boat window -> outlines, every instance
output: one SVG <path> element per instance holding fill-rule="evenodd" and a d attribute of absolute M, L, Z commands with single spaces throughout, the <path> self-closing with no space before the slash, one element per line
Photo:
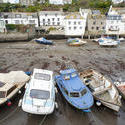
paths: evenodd
<path fill-rule="evenodd" d="M 34 78 L 38 80 L 44 80 L 49 81 L 51 77 L 49 74 L 37 73 L 35 73 Z"/>
<path fill-rule="evenodd" d="M 86 88 L 85 90 L 84 88 L 81 92 L 81 96 L 85 95 L 87 92 Z"/>
<path fill-rule="evenodd" d="M 50 97 L 50 92 L 48 91 L 35 89 L 33 89 L 30 91 L 30 95 L 32 98 L 41 99 L 49 99 Z"/>
<path fill-rule="evenodd" d="M 6 91 L 0 91 L 0 98 L 5 98 L 6 96 Z"/>
<path fill-rule="evenodd" d="M 6 84 L 0 81 L 0 87 L 4 86 Z"/>
<path fill-rule="evenodd" d="M 70 76 L 69 75 L 65 75 L 64 78 L 64 80 L 70 80 Z"/>
<path fill-rule="evenodd" d="M 10 88 L 7 92 L 7 96 L 13 91 L 16 89 L 16 85 L 14 85 L 14 86 Z"/>
<path fill-rule="evenodd" d="M 79 97 L 79 93 L 77 92 L 70 92 L 70 96 L 73 97 Z"/>
<path fill-rule="evenodd" d="M 71 75 L 72 77 L 76 77 L 77 75 L 77 73 L 72 73 Z"/>

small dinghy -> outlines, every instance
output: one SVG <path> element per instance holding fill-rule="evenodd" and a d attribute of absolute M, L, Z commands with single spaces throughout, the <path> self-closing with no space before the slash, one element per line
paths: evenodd
<path fill-rule="evenodd" d="M 114 82 L 114 83 L 123 97 L 125 100 L 125 82 Z"/>
<path fill-rule="evenodd" d="M 67 40 L 67 42 L 69 46 L 79 46 L 83 45 L 87 43 L 86 41 L 82 41 L 81 39 L 77 38 L 71 38 Z"/>
<path fill-rule="evenodd" d="M 38 43 L 48 45 L 52 45 L 54 43 L 50 40 L 48 40 L 42 37 L 43 38 L 36 39 L 34 40 Z"/>
<path fill-rule="evenodd" d="M 78 75 L 78 74 L 75 69 L 65 69 L 67 70 L 62 70 L 60 71 L 60 75 L 56 76 L 55 75 L 55 80 L 59 88 L 62 93 L 62 94 L 69 103 L 76 108 L 85 111 L 83 110 L 87 111 L 92 107 L 94 102 L 93 99 L 92 93 L 90 91 L 86 86 L 87 85 L 83 84 Z"/>
<path fill-rule="evenodd" d="M 29 76 L 24 73 L 26 72 L 20 71 L 12 71 L 8 73 L 0 73 L 0 105 L 8 101 L 16 94 L 18 93 L 16 92 L 20 92 L 19 91 L 26 83 L 27 82 L 28 82 L 30 78 Z"/>
<path fill-rule="evenodd" d="M 96 100 L 98 101 L 96 103 L 99 107 L 101 104 L 101 103 L 105 106 L 118 112 L 121 106 L 121 98 L 116 88 L 112 82 L 111 82 L 102 75 L 94 70 L 90 69 L 88 70 L 86 70 L 80 73 L 80 76 L 83 81 L 90 89 L 93 94 L 93 95 L 95 99 Z"/>
<path fill-rule="evenodd" d="M 21 100 L 22 102 L 22 107 L 23 111 L 28 112 L 26 113 L 37 114 L 42 114 L 40 115 L 50 114 L 54 111 L 55 103 L 55 88 L 53 80 L 53 72 L 48 70 L 36 69 L 34 69 L 33 74 L 31 77 L 31 80 L 26 85 L 26 89 L 23 99 Z"/>

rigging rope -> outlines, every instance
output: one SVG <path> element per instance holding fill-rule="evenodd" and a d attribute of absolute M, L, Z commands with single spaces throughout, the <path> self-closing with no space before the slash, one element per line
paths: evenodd
<path fill-rule="evenodd" d="M 44 122 L 47 116 L 47 113 L 42 120 L 39 125 L 43 125 Z"/>

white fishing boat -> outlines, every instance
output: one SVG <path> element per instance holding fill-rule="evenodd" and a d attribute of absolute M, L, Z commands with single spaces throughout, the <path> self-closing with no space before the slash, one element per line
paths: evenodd
<path fill-rule="evenodd" d="M 80 76 L 84 83 L 89 87 L 91 92 L 92 92 L 95 99 L 96 101 L 97 99 L 96 103 L 99 107 L 102 103 L 105 106 L 118 112 L 121 106 L 121 97 L 118 92 L 116 88 L 112 82 L 103 76 L 103 75 L 92 69 L 87 69 L 89 70 L 86 70 L 80 73 Z"/>
<path fill-rule="evenodd" d="M 42 114 L 40 115 L 50 114 L 54 111 L 55 103 L 55 89 L 53 77 L 53 72 L 51 71 L 39 69 L 34 69 L 33 74 L 30 81 L 26 85 L 26 89 L 22 102 L 22 107 L 23 111 L 28 112 L 26 113 L 37 114 Z"/>
<path fill-rule="evenodd" d="M 110 38 L 104 37 L 103 37 L 99 39 L 98 42 L 100 46 L 116 46 L 121 42 L 119 40 L 115 40 Z"/>
<path fill-rule="evenodd" d="M 22 88 L 30 78 L 29 76 L 24 73 L 26 72 L 20 71 L 12 71 L 8 73 L 0 73 L 0 105 L 8 101 Z"/>

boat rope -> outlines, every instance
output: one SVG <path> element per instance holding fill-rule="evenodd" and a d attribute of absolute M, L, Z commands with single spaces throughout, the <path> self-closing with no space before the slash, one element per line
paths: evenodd
<path fill-rule="evenodd" d="M 44 122 L 47 116 L 47 113 L 42 120 L 39 125 L 43 125 Z"/>
<path fill-rule="evenodd" d="M 9 114 L 7 116 L 0 120 L 0 123 L 2 123 L 10 117 L 17 111 L 18 107 L 18 105 L 15 110 L 14 110 Z"/>
<path fill-rule="evenodd" d="M 93 122 L 92 121 L 95 122 L 96 125 L 99 125 L 97 121 L 92 112 L 93 111 L 90 112 L 93 120 L 91 121 L 89 122 Z"/>

